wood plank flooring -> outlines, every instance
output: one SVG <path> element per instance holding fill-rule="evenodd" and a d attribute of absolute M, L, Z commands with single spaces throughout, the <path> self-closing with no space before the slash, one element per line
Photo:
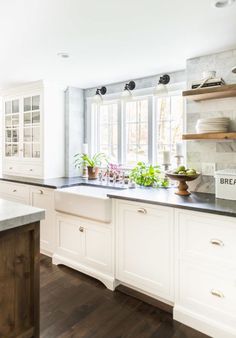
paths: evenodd
<path fill-rule="evenodd" d="M 41 320 L 40 337 L 43 338 L 155 338 L 207 338 L 207 336 L 173 320 L 170 314 L 136 299 L 117 291 L 113 292 L 108 290 L 98 281 L 83 274 L 63 266 L 53 266 L 50 258 L 41 255 L 41 273 L 40 277 L 41 281 L 41 294 L 40 298 L 41 310 Z"/>

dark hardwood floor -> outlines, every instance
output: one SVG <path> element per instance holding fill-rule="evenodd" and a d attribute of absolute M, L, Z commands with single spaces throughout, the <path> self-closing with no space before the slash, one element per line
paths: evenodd
<path fill-rule="evenodd" d="M 208 337 L 173 320 L 171 314 L 158 309 L 139 300 L 124 294 L 118 291 L 112 292 L 107 289 L 99 282 L 83 274 L 63 266 L 53 266 L 50 258 L 41 255 L 41 294 L 40 298 L 41 308 L 41 338 L 151 338 L 206 338 Z"/>

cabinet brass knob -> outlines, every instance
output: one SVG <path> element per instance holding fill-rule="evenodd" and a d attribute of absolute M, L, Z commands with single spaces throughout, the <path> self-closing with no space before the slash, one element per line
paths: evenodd
<path fill-rule="evenodd" d="M 211 293 L 212 295 L 217 297 L 220 298 L 224 298 L 224 294 L 220 291 L 213 289 L 212 288 Z"/>
<path fill-rule="evenodd" d="M 224 245 L 223 241 L 216 239 L 211 239 L 210 243 L 213 245 L 220 246 L 224 246 Z"/>
<path fill-rule="evenodd" d="M 79 230 L 80 232 L 84 232 L 84 228 L 81 226 L 80 225 Z"/>
<path fill-rule="evenodd" d="M 147 214 L 147 210 L 144 208 L 140 208 L 136 211 L 143 214 Z"/>

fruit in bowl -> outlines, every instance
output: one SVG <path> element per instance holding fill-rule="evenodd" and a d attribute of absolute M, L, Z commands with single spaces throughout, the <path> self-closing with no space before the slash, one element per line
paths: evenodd
<path fill-rule="evenodd" d="M 179 166 L 178 168 L 166 174 L 170 179 L 179 181 L 179 184 L 178 189 L 175 193 L 182 196 L 187 196 L 191 194 L 188 190 L 188 186 L 186 182 L 188 181 L 192 181 L 199 177 L 200 173 L 198 173 L 195 169 L 191 168 L 185 168 L 185 166 Z"/>
<path fill-rule="evenodd" d="M 185 166 L 179 166 L 178 168 L 173 171 L 173 174 L 185 175 L 190 176 L 195 176 L 197 174 L 196 170 L 192 168 L 187 168 L 186 170 Z"/>

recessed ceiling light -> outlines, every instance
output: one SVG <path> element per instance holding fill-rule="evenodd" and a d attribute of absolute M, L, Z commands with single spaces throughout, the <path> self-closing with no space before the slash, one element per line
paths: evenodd
<path fill-rule="evenodd" d="M 65 58 L 69 58 L 70 57 L 69 53 L 65 52 L 58 52 L 57 55 L 58 57 Z"/>
<path fill-rule="evenodd" d="M 235 0 L 214 0 L 213 3 L 213 5 L 217 8 L 224 8 L 230 6 L 234 3 L 235 3 Z"/>

